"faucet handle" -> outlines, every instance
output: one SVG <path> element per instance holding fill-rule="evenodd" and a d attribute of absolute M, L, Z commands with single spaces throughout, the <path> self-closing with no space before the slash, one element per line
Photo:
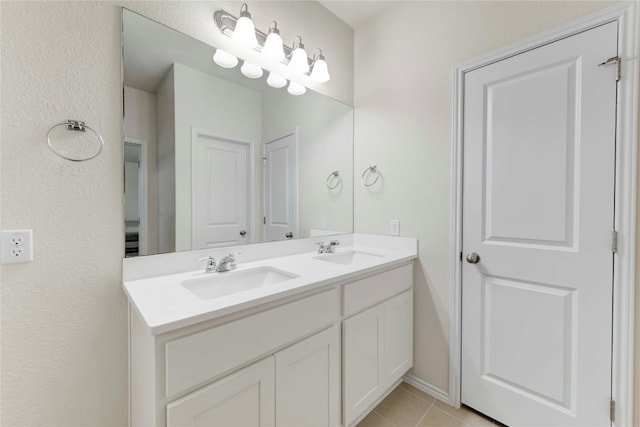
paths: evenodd
<path fill-rule="evenodd" d="M 196 261 L 200 261 L 199 262 L 211 260 L 215 261 L 215 258 L 212 256 L 207 256 L 205 257 L 197 258 Z"/>
<path fill-rule="evenodd" d="M 337 240 L 331 240 L 329 243 L 330 246 L 336 246 L 340 245 L 340 242 Z"/>

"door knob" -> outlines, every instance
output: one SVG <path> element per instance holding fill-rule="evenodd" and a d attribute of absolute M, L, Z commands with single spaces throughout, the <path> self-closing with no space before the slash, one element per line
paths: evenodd
<path fill-rule="evenodd" d="M 285 234 L 285 237 L 288 239 L 292 239 L 293 237 L 293 233 L 291 232 L 289 232 Z"/>
<path fill-rule="evenodd" d="M 472 252 L 466 255 L 466 260 L 468 263 L 475 264 L 479 262 L 480 260 L 480 255 L 474 252 Z"/>
<path fill-rule="evenodd" d="M 246 231 L 245 230 L 241 230 L 239 233 L 243 238 L 246 234 Z"/>

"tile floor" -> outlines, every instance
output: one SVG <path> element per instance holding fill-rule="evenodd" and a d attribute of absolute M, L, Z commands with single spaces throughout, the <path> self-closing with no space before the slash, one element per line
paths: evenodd
<path fill-rule="evenodd" d="M 357 426 L 359 427 L 493 427 L 502 425 L 467 408 L 456 409 L 445 404 L 403 382 L 366 417 Z"/>

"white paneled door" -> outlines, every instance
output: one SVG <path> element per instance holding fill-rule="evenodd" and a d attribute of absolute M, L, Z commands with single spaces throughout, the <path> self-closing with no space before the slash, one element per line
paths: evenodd
<path fill-rule="evenodd" d="M 289 239 L 297 237 L 296 223 L 297 191 L 297 135 L 295 131 L 265 143 L 264 158 L 265 162 L 264 179 L 265 210 L 264 219 L 265 241 L 276 241 Z"/>
<path fill-rule="evenodd" d="M 192 192 L 193 202 L 192 235 L 193 249 L 199 249 L 244 244 L 249 242 L 249 216 L 248 212 L 249 188 L 249 144 L 220 138 L 200 132 L 194 132 L 192 144 Z"/>
<path fill-rule="evenodd" d="M 512 426 L 610 426 L 613 251 L 616 108 L 616 69 L 597 65 L 617 55 L 617 23 L 612 22 L 466 73 L 464 83 L 464 131 L 462 297 L 462 403 Z"/>

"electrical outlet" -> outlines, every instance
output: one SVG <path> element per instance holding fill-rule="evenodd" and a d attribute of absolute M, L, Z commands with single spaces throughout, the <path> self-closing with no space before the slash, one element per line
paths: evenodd
<path fill-rule="evenodd" d="M 390 223 L 390 234 L 393 236 L 399 236 L 400 234 L 400 220 L 391 220 Z"/>
<path fill-rule="evenodd" d="M 1 258 L 2 264 L 16 263 L 33 262 L 33 251 L 32 230 L 5 230 L 1 232 L 0 239 Z"/>

